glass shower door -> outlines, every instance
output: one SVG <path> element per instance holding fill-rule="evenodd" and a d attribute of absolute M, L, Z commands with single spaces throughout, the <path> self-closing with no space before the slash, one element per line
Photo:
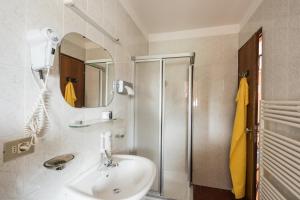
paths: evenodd
<path fill-rule="evenodd" d="M 183 57 L 178 57 L 154 59 L 141 59 L 135 62 L 135 114 L 134 119 L 135 129 L 134 133 L 136 154 L 147 158 L 151 160 L 156 164 L 157 170 L 157 175 L 150 194 L 178 200 L 184 200 L 189 199 L 190 186 L 191 160 L 191 122 L 192 74 L 191 58 L 187 56 Z"/>
<path fill-rule="evenodd" d="M 188 199 L 189 185 L 188 150 L 188 120 L 189 84 L 189 68 L 190 62 L 189 58 L 180 58 L 176 59 L 168 59 L 164 60 L 164 74 L 163 81 L 164 79 L 163 100 L 163 146 L 163 196 L 169 198 L 180 200 L 184 200 Z"/>
<path fill-rule="evenodd" d="M 136 154 L 147 158 L 151 160 L 156 164 L 157 168 L 157 173 L 156 178 L 153 185 L 151 189 L 154 192 L 160 193 L 161 181 L 160 175 L 161 157 L 161 89 L 161 69 L 162 71 L 161 61 L 152 61 L 150 62 L 141 62 L 135 64 L 135 118 L 135 144 Z"/>

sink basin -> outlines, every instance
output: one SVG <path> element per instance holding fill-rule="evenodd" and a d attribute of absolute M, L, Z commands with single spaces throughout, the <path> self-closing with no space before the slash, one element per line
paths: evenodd
<path fill-rule="evenodd" d="M 156 168 L 153 162 L 145 158 L 137 156 L 127 155 L 113 155 L 113 161 L 118 163 L 118 166 L 110 168 L 101 167 L 97 164 L 73 180 L 67 187 L 67 198 L 70 200 L 139 200 L 143 198 L 147 193 L 151 187 L 155 178 L 156 172 Z"/>

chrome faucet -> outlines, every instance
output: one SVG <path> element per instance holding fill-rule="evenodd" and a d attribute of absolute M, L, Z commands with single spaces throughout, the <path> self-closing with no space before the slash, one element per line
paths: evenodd
<path fill-rule="evenodd" d="M 104 166 L 108 168 L 117 167 L 118 165 L 118 163 L 113 161 L 112 156 L 107 150 L 104 150 L 105 155 L 106 159 L 105 163 L 104 161 Z"/>
<path fill-rule="evenodd" d="M 106 161 L 104 164 L 106 167 L 112 166 L 111 165 L 113 161 L 112 162 L 112 158 L 111 153 L 110 155 L 106 149 L 104 152 L 105 153 Z"/>
<path fill-rule="evenodd" d="M 112 142 L 111 132 L 107 131 L 109 132 L 103 133 L 101 135 L 101 142 L 100 140 L 101 147 L 100 145 L 101 151 L 101 166 L 104 162 L 104 166 L 107 168 L 110 168 L 118 166 L 118 163 L 113 161 L 111 150 Z"/>

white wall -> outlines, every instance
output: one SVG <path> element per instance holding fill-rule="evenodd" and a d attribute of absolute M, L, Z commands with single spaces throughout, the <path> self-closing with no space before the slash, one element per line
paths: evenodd
<path fill-rule="evenodd" d="M 229 152 L 235 106 L 235 96 L 237 85 L 237 63 L 238 41 L 238 34 L 231 34 L 227 35 L 215 36 L 197 38 L 163 41 L 151 42 L 149 45 L 149 54 L 155 54 L 178 53 L 196 51 L 195 69 L 194 74 L 194 102 L 199 104 L 194 107 L 193 124 L 193 183 L 199 185 L 225 189 L 231 189 L 231 184 L 229 170 Z"/>
<path fill-rule="evenodd" d="M 81 60 L 84 61 L 86 60 L 86 50 L 83 48 L 67 40 L 63 40 L 61 43 L 61 47 L 60 48 L 61 53 L 65 54 L 70 56 Z"/>
<path fill-rule="evenodd" d="M 239 42 L 241 47 L 261 26 L 263 30 L 263 54 L 262 77 L 262 95 L 265 100 L 300 100 L 300 34 L 300 0 L 264 0 L 243 28 L 241 29 Z M 268 129 L 272 131 L 280 133 L 280 134 L 300 141 L 299 129 L 293 129 L 287 126 L 276 124 L 268 123 Z M 283 192 L 286 199 L 298 199 L 294 196 L 292 196 L 290 191 L 286 190 L 285 185 L 280 185 L 278 188 L 278 182 L 273 178 L 269 177 L 269 181 L 278 189 Z"/>
<path fill-rule="evenodd" d="M 86 49 L 86 60 L 90 60 L 103 59 L 111 59 L 111 57 L 107 51 L 106 51 L 102 48 L 93 48 L 89 49 Z"/>
<path fill-rule="evenodd" d="M 5 141 L 23 136 L 23 125 L 32 108 L 37 97 L 37 89 L 34 84 L 30 70 L 30 60 L 28 48 L 25 37 L 28 30 L 47 26 L 52 27 L 62 36 L 70 32 L 78 32 L 108 49 L 112 54 L 116 63 L 116 78 L 131 81 L 132 75 L 130 56 L 147 54 L 147 41 L 131 19 L 116 0 L 77 0 L 76 4 L 107 29 L 121 39 L 121 44 L 117 45 L 86 23 L 75 14 L 63 5 L 63 0 L 12 0 L 8 1 L 0 0 L 0 24 L 1 28 L 0 35 L 1 39 L 0 52 L 0 88 L 1 92 L 0 105 L 0 150 Z M 50 122 L 46 137 L 39 141 L 34 154 L 6 163 L 2 163 L 2 153 L 0 157 L 0 199 L 7 200 L 57 200 L 64 199 L 62 187 L 69 179 L 83 170 L 92 163 L 96 162 L 99 157 L 99 143 L 100 133 L 110 128 L 114 133 L 127 132 L 129 116 L 128 106 L 130 102 L 127 96 L 116 96 L 112 104 L 107 108 L 83 109 L 73 109 L 65 103 L 60 91 L 58 68 L 57 63 L 51 72 L 48 86 L 50 94 L 49 106 Z M 114 116 L 124 119 L 112 124 L 98 125 L 82 129 L 68 129 L 68 123 L 74 120 L 100 117 L 100 112 L 104 110 L 113 110 Z M 52 157 L 64 153 L 72 153 L 76 155 L 75 160 L 64 170 L 60 172 L 47 170 L 42 165 L 44 161 Z M 114 151 L 128 152 L 129 138 L 128 134 L 124 140 L 114 140 Z"/>
<path fill-rule="evenodd" d="M 300 61 L 299 55 L 300 49 L 300 1 L 296 0 L 264 0 L 246 25 L 242 29 L 240 33 L 240 47 L 261 27 L 263 28 L 263 72 L 262 76 L 263 80 L 263 98 L 270 100 L 282 99 L 291 99 L 295 100 L 300 97 L 300 90 L 295 89 L 299 86 L 300 81 L 299 77 L 300 73 L 300 67 L 299 69 Z"/>

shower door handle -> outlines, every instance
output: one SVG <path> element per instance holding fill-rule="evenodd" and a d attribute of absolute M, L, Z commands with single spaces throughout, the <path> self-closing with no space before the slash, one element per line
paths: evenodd
<path fill-rule="evenodd" d="M 193 65 L 190 65 L 188 69 L 188 80 L 189 84 L 188 95 L 188 135 L 187 140 L 188 138 L 187 145 L 187 157 L 188 175 L 188 179 L 191 186 L 192 184 L 192 107 L 193 89 Z"/>
<path fill-rule="evenodd" d="M 255 128 L 246 128 L 245 131 L 247 134 L 254 133 L 255 135 L 258 131 L 258 126 L 253 127 Z"/>

